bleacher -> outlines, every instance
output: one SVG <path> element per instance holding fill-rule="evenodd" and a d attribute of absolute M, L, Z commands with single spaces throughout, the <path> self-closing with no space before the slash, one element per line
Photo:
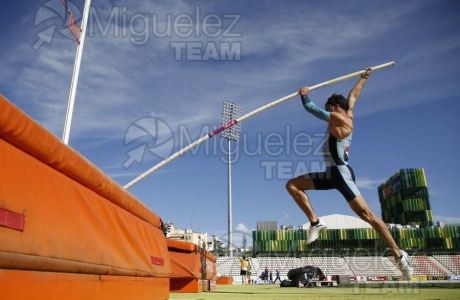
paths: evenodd
<path fill-rule="evenodd" d="M 460 255 L 434 255 L 433 257 L 448 269 L 455 275 L 460 275 Z"/>
<path fill-rule="evenodd" d="M 300 260 L 301 263 L 300 266 L 304 266 L 309 265 L 319 267 L 325 275 L 349 275 L 349 270 L 348 272 L 346 266 L 344 263 L 343 258 L 335 257 L 301 257 Z"/>
<path fill-rule="evenodd" d="M 411 263 L 411 265 L 414 270 L 414 275 L 441 276 L 445 276 L 449 274 L 445 271 L 426 256 L 418 255 L 416 256 L 409 256 L 409 260 Z M 394 257 L 390 257 L 390 259 L 396 266 L 396 263 Z M 442 262 L 438 262 L 441 264 L 442 266 Z"/>
<path fill-rule="evenodd" d="M 319 256 L 317 257 L 265 257 L 249 258 L 249 263 L 251 264 L 253 277 L 261 274 L 266 268 L 273 273 L 273 280 L 275 277 L 275 270 L 279 270 L 282 280 L 287 278 L 287 274 L 289 270 L 310 265 L 318 267 L 323 271 L 324 275 L 377 276 L 402 276 L 401 272 L 397 268 L 394 257 L 368 256 L 325 257 Z M 455 275 L 460 275 L 460 255 L 439 255 L 429 256 L 418 255 L 409 257 L 414 271 L 414 275 L 438 276 Z M 225 257 L 218 257 L 216 262 L 218 276 L 239 276 L 240 270 L 240 262 L 238 257 Z"/>
<path fill-rule="evenodd" d="M 360 276 L 402 276 L 401 272 L 397 268 L 387 257 L 373 256 L 358 256 L 356 257 L 345 257 L 344 259 L 352 271 L 353 275 Z"/>
<path fill-rule="evenodd" d="M 240 261 L 238 257 L 231 257 L 226 256 L 222 257 L 217 257 L 216 261 L 217 269 L 217 275 L 218 277 L 225 276 L 239 276 L 240 274 Z"/>
<path fill-rule="evenodd" d="M 297 259 L 293 257 L 259 257 L 258 260 L 260 266 L 259 270 L 254 271 L 254 274 L 260 275 L 266 269 L 272 272 L 273 278 L 275 280 L 275 270 L 279 270 L 281 279 L 287 279 L 287 274 L 289 270 L 296 268 L 299 266 Z"/>

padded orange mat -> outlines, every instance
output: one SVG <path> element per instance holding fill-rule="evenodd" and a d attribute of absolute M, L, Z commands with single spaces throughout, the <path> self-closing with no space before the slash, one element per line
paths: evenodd
<path fill-rule="evenodd" d="M 42 272 L 32 271 L 0 270 L 0 284 L 1 298 L 10 300 L 21 299 L 48 300 L 101 300 L 105 299 L 110 300 L 119 300 L 134 299 L 138 300 L 147 299 L 169 299 L 169 278 L 113 276 Z"/>
<path fill-rule="evenodd" d="M 0 219 L 0 269 L 9 269 L 109 275 L 154 277 L 169 277 L 171 270 L 169 255 L 164 235 L 160 228 L 160 218 L 133 196 L 75 151 L 62 143 L 49 132 L 27 116 L 4 98 L 0 96 Z"/>
<path fill-rule="evenodd" d="M 187 242 L 167 239 L 167 244 L 171 259 L 172 271 L 171 278 L 185 278 L 208 279 L 216 279 L 216 257 L 195 244 Z"/>

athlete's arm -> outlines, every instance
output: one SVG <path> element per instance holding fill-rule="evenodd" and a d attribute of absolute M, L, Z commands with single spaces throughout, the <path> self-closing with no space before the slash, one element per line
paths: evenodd
<path fill-rule="evenodd" d="M 353 118 L 353 110 L 355 105 L 368 78 L 371 72 L 371 68 L 366 68 L 364 73 L 363 73 L 358 81 L 349 93 L 348 100 L 349 110 L 348 108 L 347 115 L 351 118 Z"/>
<path fill-rule="evenodd" d="M 308 87 L 303 87 L 299 90 L 299 94 L 301 97 L 302 103 L 305 109 L 312 114 L 318 118 L 325 121 L 328 121 L 330 117 L 330 113 L 320 108 L 313 102 L 309 99 L 308 94 Z"/>
<path fill-rule="evenodd" d="M 333 111 L 330 112 L 322 109 L 315 105 L 307 96 L 308 92 L 308 87 L 304 87 L 300 89 L 299 93 L 302 99 L 302 103 L 306 110 L 312 114 L 320 119 L 325 121 L 329 123 L 329 127 L 332 135 L 338 138 L 343 138 L 347 136 L 351 133 L 353 126 L 353 120 L 341 113 Z"/>

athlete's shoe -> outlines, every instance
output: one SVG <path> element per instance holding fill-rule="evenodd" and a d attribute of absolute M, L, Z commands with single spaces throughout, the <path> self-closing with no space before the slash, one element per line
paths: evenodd
<path fill-rule="evenodd" d="M 309 230 L 309 235 L 306 241 L 306 243 L 307 245 L 315 241 L 319 236 L 322 232 L 327 230 L 327 225 L 320 220 L 318 225 L 314 226 L 311 226 Z"/>
<path fill-rule="evenodd" d="M 408 259 L 408 255 L 405 251 L 401 250 L 402 255 L 401 257 L 397 259 L 397 265 L 399 269 L 402 273 L 404 281 L 405 280 L 411 280 L 412 278 L 413 273 L 413 269 L 409 260 Z"/>

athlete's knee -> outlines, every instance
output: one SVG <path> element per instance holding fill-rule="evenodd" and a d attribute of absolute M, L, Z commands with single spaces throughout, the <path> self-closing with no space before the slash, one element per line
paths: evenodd
<path fill-rule="evenodd" d="M 297 192 L 301 192 L 314 189 L 314 184 L 312 180 L 310 178 L 306 177 L 298 177 L 296 178 L 291 179 L 286 183 L 285 187 L 289 193 Z"/>
<path fill-rule="evenodd" d="M 294 183 L 293 179 L 292 179 L 288 181 L 287 182 L 285 186 L 285 187 L 288 192 L 292 192 L 298 190 L 295 184 Z"/>
<path fill-rule="evenodd" d="M 371 211 L 368 209 L 363 209 L 356 212 L 360 218 L 367 222 L 368 223 L 372 224 L 375 220 L 375 214 Z"/>

